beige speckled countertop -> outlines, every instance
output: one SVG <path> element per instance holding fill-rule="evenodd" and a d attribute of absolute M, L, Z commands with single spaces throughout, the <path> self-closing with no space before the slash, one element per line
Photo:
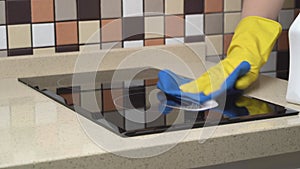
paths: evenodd
<path fill-rule="evenodd" d="M 300 151 L 300 119 L 299 115 L 271 119 L 225 125 L 184 131 L 178 131 L 131 138 L 122 138 L 89 121 L 67 108 L 22 84 L 17 81 L 17 74 L 10 72 L 2 72 L 0 80 L 0 168 L 95 168 L 192 168 L 274 155 Z M 300 110 L 300 106 L 289 104 L 285 101 L 285 94 L 287 85 L 286 81 L 268 77 L 260 76 L 259 80 L 245 92 L 249 95 L 291 108 Z M 106 144 L 99 146 L 92 141 L 90 133 L 85 132 L 87 128 Z M 38 69 L 33 67 L 33 71 L 28 71 L 19 76 L 30 76 L 38 74 Z M 66 64 L 65 70 L 59 73 L 71 72 L 73 67 Z M 207 140 L 199 143 L 200 138 L 205 138 L 202 133 L 210 133 Z M 42 72 L 39 74 L 50 74 L 58 70 L 47 72 Z M 193 71 L 198 69 L 196 62 L 189 65 L 196 67 Z M 6 60 L 10 64 L 5 64 L 0 61 L 1 65 L 17 64 Z M 175 63 L 169 63 L 175 67 L 181 67 Z M 17 72 L 26 68 L 18 67 Z M 142 55 L 148 55 L 147 51 Z M 74 64 L 71 60 L 68 64 Z M 183 51 L 178 49 L 179 54 Z M 187 54 L 183 52 L 186 58 Z M 50 63 L 48 58 L 44 56 Z M 72 56 L 68 56 L 73 60 Z"/>

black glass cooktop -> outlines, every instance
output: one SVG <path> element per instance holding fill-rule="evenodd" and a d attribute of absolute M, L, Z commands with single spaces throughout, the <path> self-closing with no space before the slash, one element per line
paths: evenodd
<path fill-rule="evenodd" d="M 233 123 L 279 117 L 298 114 L 298 112 L 281 106 L 257 99 L 236 94 L 227 96 L 225 102 L 217 101 L 220 105 L 209 110 L 197 111 L 183 110 L 176 108 L 166 107 L 164 103 L 157 96 L 163 94 L 156 87 L 158 69 L 148 68 L 139 68 L 135 69 L 127 69 L 80 73 L 57 75 L 23 78 L 19 78 L 19 81 L 40 92 L 71 109 L 95 123 L 102 126 L 115 133 L 121 136 L 133 136 L 185 129 L 198 128 L 211 124 L 215 125 Z M 181 104 L 176 101 L 175 104 Z"/>

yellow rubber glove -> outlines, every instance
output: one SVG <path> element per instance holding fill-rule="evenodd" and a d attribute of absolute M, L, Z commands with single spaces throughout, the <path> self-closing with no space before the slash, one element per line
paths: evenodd
<path fill-rule="evenodd" d="M 227 52 L 227 57 L 211 68 L 201 76 L 197 79 L 189 83 L 181 85 L 180 88 L 183 92 L 196 93 L 202 92 L 207 95 L 219 89 L 228 76 L 229 76 L 242 61 L 247 61 L 251 66 L 250 71 L 245 75 L 241 77 L 236 81 L 235 86 L 236 89 L 244 90 L 256 80 L 259 74 L 260 68 L 266 63 L 276 41 L 281 32 L 281 26 L 278 22 L 268 19 L 256 16 L 250 16 L 241 20 L 236 29 L 230 45 Z"/>
<path fill-rule="evenodd" d="M 273 111 L 271 107 L 268 104 L 255 99 L 253 99 L 246 97 L 240 97 L 235 103 L 237 107 L 245 107 L 248 111 L 250 115 L 256 115 L 260 114 L 271 113 Z"/>

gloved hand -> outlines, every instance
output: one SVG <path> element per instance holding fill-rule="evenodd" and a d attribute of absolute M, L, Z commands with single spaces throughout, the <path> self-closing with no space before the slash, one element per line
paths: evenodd
<path fill-rule="evenodd" d="M 177 99 L 180 103 L 181 100 L 184 101 L 192 102 L 197 104 L 201 104 L 209 100 L 216 98 L 227 91 L 230 92 L 234 91 L 234 85 L 237 79 L 242 76 L 246 74 L 250 69 L 250 66 L 248 62 L 242 62 L 228 77 L 223 84 L 219 89 L 213 92 L 208 95 L 204 94 L 203 92 L 195 93 L 182 92 L 179 87 L 184 84 L 191 82 L 193 80 L 178 75 L 169 70 L 163 70 L 158 73 L 158 76 L 159 80 L 157 83 L 157 87 L 161 90 L 166 94 L 172 97 Z"/>
<path fill-rule="evenodd" d="M 232 76 L 233 72 L 240 68 L 240 64 L 244 61 L 248 62 L 251 67 L 249 72 L 243 76 L 237 79 L 234 83 L 236 89 L 243 90 L 245 89 L 257 79 L 260 69 L 267 61 L 276 40 L 281 32 L 281 25 L 277 22 L 264 18 L 256 16 L 250 16 L 241 20 L 236 29 L 232 40 L 227 53 L 227 57 L 218 64 L 210 69 L 196 80 L 190 82 L 180 86 L 180 88 L 183 92 L 194 93 L 204 93 L 205 95 L 209 95 L 213 92 L 220 90 L 225 81 L 231 76 Z"/>

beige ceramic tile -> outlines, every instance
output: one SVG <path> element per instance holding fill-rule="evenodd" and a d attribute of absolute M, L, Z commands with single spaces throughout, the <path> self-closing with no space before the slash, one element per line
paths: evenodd
<path fill-rule="evenodd" d="M 168 14 L 183 14 L 184 10 L 183 12 L 184 0 L 165 0 L 165 13 Z"/>
<path fill-rule="evenodd" d="M 95 44 L 91 45 L 90 44 L 86 45 L 81 45 L 80 48 L 80 52 L 84 52 L 99 51 L 100 49 L 100 44 Z"/>
<path fill-rule="evenodd" d="M 207 45 L 206 52 L 207 50 L 207 56 L 211 56 L 222 55 L 223 49 L 223 36 L 221 35 L 215 35 L 211 36 L 206 36 L 205 40 Z"/>
<path fill-rule="evenodd" d="M 241 13 L 239 12 L 237 13 L 225 13 L 224 16 L 224 33 L 233 33 L 236 27 L 239 22 L 241 17 Z"/>
<path fill-rule="evenodd" d="M 152 38 L 156 38 L 163 37 L 164 35 L 164 18 L 161 16 L 157 16 L 159 17 L 146 17 L 145 20 L 145 38 L 147 39 Z"/>
<path fill-rule="evenodd" d="M 55 48 L 37 48 L 39 49 L 34 49 L 33 51 L 34 55 L 39 55 L 50 54 L 54 54 L 55 52 Z"/>
<path fill-rule="evenodd" d="M 294 8 L 295 6 L 295 1 L 293 0 L 285 0 L 283 6 L 284 9 Z"/>
<path fill-rule="evenodd" d="M 79 40 L 80 44 L 87 43 L 99 43 L 100 41 L 100 22 L 98 21 L 82 21 L 84 22 L 79 22 Z"/>
<path fill-rule="evenodd" d="M 9 47 L 10 49 L 15 48 L 24 48 L 31 47 L 31 31 L 30 26 L 29 24 L 26 24 L 22 25 L 9 25 L 8 28 L 8 35 Z"/>
<path fill-rule="evenodd" d="M 224 9 L 225 13 L 227 11 L 241 11 L 242 4 L 242 0 L 224 0 Z"/>

